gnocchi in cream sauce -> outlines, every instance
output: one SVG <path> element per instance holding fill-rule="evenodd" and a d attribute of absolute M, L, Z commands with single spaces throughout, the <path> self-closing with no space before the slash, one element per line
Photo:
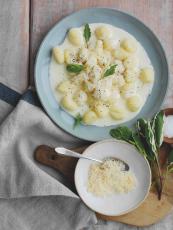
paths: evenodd
<path fill-rule="evenodd" d="M 79 28 L 71 28 L 68 32 L 66 37 L 63 43 L 53 48 L 52 52 L 52 56 L 50 64 L 50 81 L 53 92 L 58 103 L 70 114 L 75 117 L 80 115 L 83 123 L 88 125 L 105 126 L 119 124 L 132 119 L 138 114 L 145 103 L 152 89 L 154 80 L 154 69 L 146 52 L 140 43 L 129 33 L 119 28 L 107 24 L 96 23 L 92 24 L 87 24 Z"/>

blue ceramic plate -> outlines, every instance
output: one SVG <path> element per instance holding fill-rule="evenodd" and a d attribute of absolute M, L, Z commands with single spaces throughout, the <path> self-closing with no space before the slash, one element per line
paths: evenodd
<path fill-rule="evenodd" d="M 74 118 L 61 109 L 56 100 L 51 89 L 49 79 L 49 65 L 51 57 L 51 51 L 54 46 L 62 43 L 70 27 L 79 27 L 86 23 L 107 23 L 125 30 L 133 35 L 144 47 L 150 58 L 155 71 L 155 80 L 152 92 L 140 113 L 133 119 L 123 124 L 123 125 L 132 126 L 139 117 L 152 117 L 160 108 L 166 94 L 168 83 L 168 66 L 164 51 L 159 41 L 152 31 L 141 22 L 139 20 L 128 14 L 114 9 L 100 8 L 91 8 L 89 9 L 85 9 L 72 14 L 66 17 L 55 25 L 49 32 L 43 41 L 38 52 L 35 67 L 35 83 L 38 95 L 44 108 L 53 121 L 64 130 L 79 138 L 92 141 L 102 140 L 110 137 L 109 132 L 111 128 L 116 126 L 103 127 L 89 126 L 81 125 L 73 129 Z"/>

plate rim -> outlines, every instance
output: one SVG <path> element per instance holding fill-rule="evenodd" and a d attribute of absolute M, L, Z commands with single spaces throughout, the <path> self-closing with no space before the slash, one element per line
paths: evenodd
<path fill-rule="evenodd" d="M 55 25 L 51 27 L 42 40 L 38 49 L 35 57 L 34 70 L 34 83 L 38 97 L 45 111 L 49 117 L 53 122 L 57 126 L 62 130 L 73 136 L 86 141 L 92 141 L 90 142 L 99 141 L 101 140 L 97 138 L 93 139 L 95 140 L 84 137 L 81 137 L 81 136 L 77 134 L 72 132 L 65 128 L 56 121 L 52 115 L 52 113 L 46 107 L 38 89 L 39 88 L 36 75 L 37 69 L 37 64 L 39 57 L 40 52 L 49 34 L 53 31 L 56 26 L 70 16 L 76 15 L 75 14 L 83 11 L 94 10 L 94 9 L 99 10 L 109 10 L 117 12 L 121 14 L 126 14 L 124 15 L 128 16 L 142 24 L 142 26 L 148 30 L 157 41 L 158 42 L 164 56 L 165 61 L 167 68 L 167 83 L 166 87 L 165 94 L 161 103 L 159 107 L 160 110 L 168 94 L 168 90 L 170 82 L 170 69 L 168 61 L 167 55 L 163 46 L 160 40 L 152 30 L 142 21 L 132 14 L 128 12 L 117 9 L 113 7 L 88 7 L 90 8 L 86 8 L 75 11 L 63 17 L 55 23 Z"/>
<path fill-rule="evenodd" d="M 129 146 L 141 155 L 142 156 L 145 161 L 148 167 L 149 175 L 150 179 L 149 181 L 149 185 L 147 189 L 146 193 L 143 199 L 139 202 L 133 207 L 125 211 L 120 213 L 121 214 L 114 215 L 102 212 L 99 212 L 95 210 L 89 205 L 87 204 L 81 196 L 79 191 L 76 185 L 77 177 L 77 168 L 79 164 L 82 159 L 79 159 L 77 163 L 75 168 L 74 177 L 75 187 L 79 196 L 86 206 L 90 208 L 93 211 L 99 214 L 107 216 L 111 216 L 116 217 L 121 216 L 130 212 L 131 212 L 139 207 L 147 198 L 150 192 L 151 184 L 152 177 L 151 168 L 147 159 L 140 154 L 136 148 L 130 144 L 122 140 L 110 139 L 104 139 L 106 140 L 99 141 L 94 143 L 90 145 L 81 153 L 85 155 L 88 150 L 94 146 L 101 144 L 105 142 L 110 143 L 108 142 L 122 143 L 127 145 L 128 146 Z"/>

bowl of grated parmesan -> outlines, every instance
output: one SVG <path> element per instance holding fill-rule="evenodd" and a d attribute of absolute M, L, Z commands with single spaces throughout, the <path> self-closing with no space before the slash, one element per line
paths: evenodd
<path fill-rule="evenodd" d="M 122 141 L 114 140 L 111 139 L 98 142 L 90 146 L 85 150 L 83 154 L 89 157 L 95 157 L 95 158 L 103 161 L 103 163 L 93 163 L 92 161 L 81 159 L 78 162 L 75 171 L 75 183 L 77 191 L 79 195 L 85 204 L 91 209 L 103 215 L 116 216 L 122 215 L 131 211 L 138 207 L 146 198 L 149 192 L 151 184 L 151 172 L 150 167 L 148 162 L 134 147 L 129 144 Z M 122 162 L 128 163 L 129 170 L 125 170 L 125 166 Z"/>
<path fill-rule="evenodd" d="M 104 163 L 98 164 L 100 163 L 91 164 L 90 168 L 89 169 L 87 187 L 89 193 L 90 191 L 93 195 L 102 197 L 115 194 L 120 194 L 127 193 L 135 189 L 137 183 L 136 178 L 133 172 L 129 171 L 125 171 L 123 163 L 117 160 L 108 159 L 103 162 Z"/>

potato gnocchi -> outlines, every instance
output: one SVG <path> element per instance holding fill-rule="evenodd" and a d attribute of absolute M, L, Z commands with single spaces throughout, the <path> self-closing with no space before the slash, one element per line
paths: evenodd
<path fill-rule="evenodd" d="M 79 28 L 70 28 L 64 41 L 61 45 L 58 45 L 52 49 L 52 57 L 50 65 L 50 83 L 56 99 L 61 106 L 70 114 L 75 117 L 80 115 L 83 123 L 87 125 L 106 126 L 118 124 L 130 120 L 136 116 L 143 106 L 152 89 L 154 81 L 154 69 L 147 54 L 141 44 L 129 33 L 119 28 L 106 24 L 96 23 L 83 26 Z"/>

